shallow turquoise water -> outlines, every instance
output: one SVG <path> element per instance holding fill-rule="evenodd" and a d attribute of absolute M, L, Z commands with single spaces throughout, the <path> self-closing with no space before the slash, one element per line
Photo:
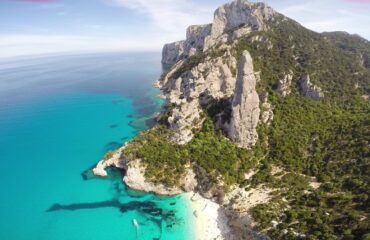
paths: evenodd
<path fill-rule="evenodd" d="M 158 91 L 152 88 L 151 83 L 160 75 L 159 54 L 97 54 L 92 55 L 54 57 L 0 62 L 0 160 L 1 164 L 0 185 L 0 239 L 56 240 L 63 239 L 127 239 L 172 239 L 176 240 L 192 239 L 191 224 L 187 220 L 188 211 L 181 196 L 161 199 L 151 194 L 142 194 L 128 191 L 122 183 L 120 172 L 112 170 L 109 179 L 93 178 L 88 171 L 104 154 L 107 150 L 116 148 L 133 137 L 140 131 L 146 128 L 150 121 L 146 121 L 160 108 L 161 102 L 156 97 Z M 140 226 L 137 231 L 131 222 L 133 218 L 138 220 Z"/>

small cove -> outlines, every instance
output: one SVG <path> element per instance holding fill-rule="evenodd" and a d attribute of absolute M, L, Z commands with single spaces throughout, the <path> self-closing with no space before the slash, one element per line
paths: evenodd
<path fill-rule="evenodd" d="M 160 76 L 160 54 L 109 53 L 103 54 L 74 55 L 10 61 L 0 61 L 0 157 L 3 170 L 0 179 L 0 186 L 2 190 L 0 194 L 0 239 L 45 239 L 49 240 L 70 239 L 164 239 L 192 239 L 191 226 L 187 217 L 189 213 L 182 196 L 167 198 L 160 198 L 152 194 L 139 193 L 128 190 L 122 182 L 121 173 L 116 170 L 110 170 L 110 176 L 105 179 L 92 177 L 87 171 L 109 150 L 115 149 L 149 126 L 148 121 L 160 108 L 162 101 L 156 97 L 160 92 L 152 87 L 153 81 Z M 137 231 L 132 223 L 134 217 L 140 223 Z"/>

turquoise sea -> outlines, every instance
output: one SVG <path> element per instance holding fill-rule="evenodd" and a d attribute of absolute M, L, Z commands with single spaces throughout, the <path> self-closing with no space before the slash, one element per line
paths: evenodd
<path fill-rule="evenodd" d="M 144 194 L 127 190 L 122 181 L 122 173 L 116 170 L 110 170 L 110 177 L 106 179 L 96 178 L 91 175 L 89 170 L 102 158 L 106 151 L 117 148 L 123 143 L 130 140 L 139 132 L 149 127 L 152 123 L 151 118 L 159 110 L 162 103 L 157 97 L 160 92 L 151 85 L 161 74 L 160 53 L 108 53 L 99 54 L 70 55 L 21 59 L 0 60 L 0 239 L 7 240 L 116 240 L 147 240 L 181 240 L 193 239 L 192 226 L 188 220 L 189 211 L 182 196 L 167 198 L 159 198 L 151 194 Z M 131 221 L 136 218 L 140 228 L 135 228 Z"/>

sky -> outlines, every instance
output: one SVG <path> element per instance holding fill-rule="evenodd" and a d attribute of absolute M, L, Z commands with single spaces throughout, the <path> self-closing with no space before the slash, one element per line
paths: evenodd
<path fill-rule="evenodd" d="M 203 24 L 212 22 L 214 10 L 228 0 L 0 0 L 0 58 L 6 58 L 16 56 L 69 52 L 131 51 L 160 51 L 164 43 L 185 39 L 185 30 L 187 26 L 195 24 Z M 315 31 L 346 31 L 350 33 L 356 33 L 370 40 L 370 0 L 266 0 L 265 2 L 276 10 L 297 21 L 306 27 Z"/>

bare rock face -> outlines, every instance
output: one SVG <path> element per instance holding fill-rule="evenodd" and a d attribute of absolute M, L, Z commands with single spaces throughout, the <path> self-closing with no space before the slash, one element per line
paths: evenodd
<path fill-rule="evenodd" d="M 241 147 L 248 148 L 254 146 L 258 138 L 256 130 L 260 115 L 259 100 L 255 87 L 258 76 L 253 71 L 252 58 L 248 52 L 244 52 L 239 66 L 229 43 L 254 31 L 261 31 L 267 29 L 267 21 L 273 21 L 276 13 L 268 5 L 261 3 L 250 3 L 244 0 L 237 0 L 231 3 L 223 5 L 215 11 L 213 23 L 205 25 L 191 26 L 187 29 L 187 36 L 185 41 L 164 45 L 162 62 L 172 66 L 166 74 L 158 81 L 167 98 L 171 111 L 166 115 L 169 128 L 175 132 L 170 140 L 180 144 L 185 144 L 193 138 L 193 129 L 201 127 L 203 122 L 202 113 L 211 104 L 220 100 L 232 102 L 231 110 L 224 119 L 217 121 L 216 128 L 221 129 L 234 141 Z M 263 113 L 263 122 L 271 122 L 273 117 L 271 107 L 267 102 L 265 107 L 270 109 Z M 196 58 L 187 61 L 190 56 L 203 52 Z M 220 52 L 224 55 L 219 56 Z"/>
<path fill-rule="evenodd" d="M 231 97 L 234 93 L 236 80 L 235 75 L 237 61 L 227 50 L 224 55 L 213 59 L 207 58 L 189 71 L 185 72 L 179 78 L 173 78 L 174 71 L 169 71 L 162 79 L 162 90 L 167 92 L 167 96 L 168 104 L 174 106 L 170 115 L 167 120 L 169 124 L 170 129 L 175 130 L 171 140 L 180 144 L 184 144 L 190 141 L 193 137 L 192 129 L 201 127 L 202 123 L 201 113 L 203 112 L 202 105 L 207 104 L 208 99 L 219 99 Z M 174 67 L 176 69 L 177 63 Z"/>
<path fill-rule="evenodd" d="M 324 98 L 324 94 L 321 88 L 311 83 L 309 75 L 308 74 L 303 76 L 297 81 L 297 82 L 301 95 L 306 97 L 311 98 L 315 100 L 319 100 Z"/>
<path fill-rule="evenodd" d="M 288 96 L 291 92 L 291 85 L 293 77 L 293 73 L 291 72 L 287 73 L 282 79 L 279 80 L 277 89 L 276 91 L 282 95 L 284 97 Z"/>
<path fill-rule="evenodd" d="M 252 31 L 259 31 L 264 29 L 264 21 L 272 20 L 275 13 L 274 10 L 263 3 L 259 3 L 253 4 L 247 1 L 243 0 L 238 0 L 231 3 L 223 5 L 215 11 L 214 16 L 214 22 L 213 20 L 211 35 L 206 38 L 205 49 L 208 49 L 219 42 L 216 40 L 225 33 L 234 30 L 238 29 L 243 28 L 246 34 Z M 244 35 L 239 33 L 240 36 Z"/>
<path fill-rule="evenodd" d="M 186 40 L 167 44 L 164 45 L 162 52 L 162 62 L 163 64 L 171 66 L 180 60 L 187 58 L 203 50 L 205 38 L 210 34 L 211 28 L 211 23 L 206 25 L 194 25 L 187 28 Z"/>
<path fill-rule="evenodd" d="M 125 148 L 125 145 L 124 145 L 113 153 L 111 157 L 107 159 L 103 159 L 100 161 L 98 163 L 95 168 L 92 169 L 93 174 L 96 176 L 103 177 L 107 177 L 108 175 L 107 171 L 105 169 L 109 167 L 113 167 L 123 169 L 127 168 L 126 167 L 127 160 L 124 156 L 123 152 Z"/>
<path fill-rule="evenodd" d="M 137 160 L 132 160 L 128 162 L 127 167 L 126 174 L 123 179 L 123 180 L 128 187 L 137 191 L 150 192 L 160 195 L 175 195 L 181 193 L 185 191 L 193 191 L 197 185 L 197 181 L 195 177 L 195 174 L 192 169 L 188 166 L 185 176 L 181 179 L 180 186 L 172 188 L 167 187 L 162 184 L 155 184 L 145 179 L 145 167 L 139 159 L 135 159 Z"/>
<path fill-rule="evenodd" d="M 176 42 L 167 44 L 164 45 L 162 53 L 162 63 L 166 65 L 172 65 L 178 61 L 179 61 L 184 51 L 184 41 L 180 41 Z"/>
<path fill-rule="evenodd" d="M 274 116 L 274 115 L 271 104 L 268 100 L 268 95 L 267 93 L 263 99 L 262 108 L 261 118 L 260 119 L 263 124 L 271 125 L 270 124 L 272 123 Z"/>
<path fill-rule="evenodd" d="M 230 138 L 237 143 L 238 146 L 244 148 L 250 148 L 255 145 L 258 139 L 256 128 L 259 121 L 260 110 L 259 105 L 259 97 L 256 91 L 256 78 L 254 72 L 252 59 L 248 51 L 244 51 L 242 57 L 241 57 L 237 75 L 234 98 L 232 104 L 232 115 L 228 133 Z"/>
<path fill-rule="evenodd" d="M 271 199 L 273 190 L 264 186 L 260 185 L 247 191 L 245 189 L 238 186 L 233 186 L 230 192 L 225 195 L 222 205 L 225 206 L 225 212 L 229 220 L 229 224 L 233 230 L 236 238 L 234 239 L 267 239 L 257 235 L 251 230 L 253 223 L 249 211 L 251 209 L 257 205 L 267 203 Z"/>
<path fill-rule="evenodd" d="M 187 28 L 186 39 L 185 44 L 184 42 L 185 50 L 185 58 L 193 55 L 199 51 L 203 50 L 205 38 L 210 34 L 212 25 L 211 24 L 207 24 L 205 25 L 194 25 Z"/>
<path fill-rule="evenodd" d="M 196 25 L 188 27 L 186 36 L 186 40 L 167 44 L 164 47 L 162 53 L 162 63 L 166 65 L 171 66 L 180 61 L 200 52 L 205 51 L 215 46 L 244 36 L 254 31 L 260 31 L 266 28 L 265 22 L 273 20 L 276 13 L 272 8 L 263 3 L 250 3 L 245 0 L 237 0 L 229 4 L 226 4 L 220 7 L 215 11 L 213 23 L 204 25 Z"/>
<path fill-rule="evenodd" d="M 172 135 L 171 140 L 180 144 L 184 144 L 190 141 L 193 137 L 192 128 L 199 127 L 202 122 L 200 121 L 201 117 L 200 116 L 201 108 L 198 101 L 194 100 L 189 102 L 184 103 L 174 108 L 171 115 L 168 119 L 169 127 L 173 130 L 174 134 Z"/>

